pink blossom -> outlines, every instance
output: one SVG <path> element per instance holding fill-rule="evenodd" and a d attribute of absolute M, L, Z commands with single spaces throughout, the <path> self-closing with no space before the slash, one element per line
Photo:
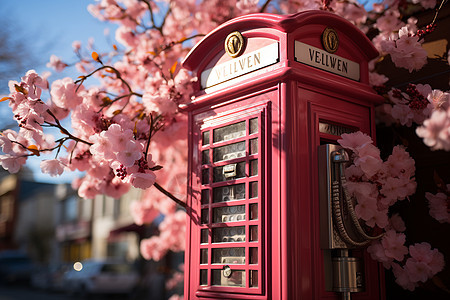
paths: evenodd
<path fill-rule="evenodd" d="M 48 174 L 53 177 L 61 175 L 64 171 L 64 167 L 58 159 L 53 159 L 51 160 L 43 160 L 40 164 L 40 165 L 42 172 Z"/>
<path fill-rule="evenodd" d="M 437 273 L 443 270 L 445 264 L 444 257 L 437 249 L 431 249 L 431 244 L 424 242 L 422 243 L 417 243 L 413 245 L 409 246 L 409 252 L 411 256 L 407 261 L 405 265 L 405 270 L 407 270 L 412 281 L 419 281 L 424 282 L 426 281 Z"/>
<path fill-rule="evenodd" d="M 354 24 L 360 24 L 365 23 L 368 15 L 363 5 L 361 5 L 355 1 L 350 1 L 346 3 L 338 1 L 331 1 L 331 7 L 335 13 L 343 17 Z"/>
<path fill-rule="evenodd" d="M 24 77 L 21 78 L 22 82 L 24 82 L 27 86 L 31 87 L 35 86 L 41 89 L 48 89 L 48 82 L 45 77 L 39 76 L 35 70 L 29 70 Z M 35 93 L 33 87 L 33 89 L 28 91 L 28 96 L 31 97 L 30 93 Z M 38 95 L 36 92 L 37 99 L 40 95 L 40 91 Z"/>
<path fill-rule="evenodd" d="M 77 86 L 71 78 L 66 77 L 66 78 L 59 80 L 54 81 L 51 88 L 51 92 L 52 100 L 58 107 L 65 108 L 73 109 L 82 102 L 82 98 L 78 95 L 76 90 Z"/>
<path fill-rule="evenodd" d="M 72 47 L 75 52 L 78 52 L 81 48 L 81 42 L 79 41 L 75 41 L 72 43 Z"/>
<path fill-rule="evenodd" d="M 436 5 L 436 0 L 412 0 L 413 3 L 422 5 L 425 9 L 427 9 L 434 8 Z"/>
<path fill-rule="evenodd" d="M 17 173 L 20 169 L 22 165 L 26 163 L 26 157 L 22 157 L 12 156 L 8 154 L 4 155 L 0 155 L 0 165 L 6 170 L 10 173 Z"/>
<path fill-rule="evenodd" d="M 370 254 L 371 258 L 379 262 L 383 263 L 384 267 L 389 268 L 390 268 L 391 263 L 393 262 L 393 258 L 391 257 L 386 256 L 385 250 L 384 248 L 379 241 L 373 241 L 367 249 L 367 252 Z"/>
<path fill-rule="evenodd" d="M 159 210 L 155 209 L 148 201 L 133 201 L 130 206 L 130 212 L 133 218 L 134 222 L 138 225 L 149 224 L 160 214 Z"/>
<path fill-rule="evenodd" d="M 388 230 L 382 238 L 381 240 L 381 244 L 385 250 L 386 256 L 394 259 L 398 261 L 402 261 L 404 257 L 408 252 L 408 248 L 404 245 L 406 236 L 402 233 L 397 233 L 393 230 Z"/>
<path fill-rule="evenodd" d="M 113 152 L 114 146 L 106 136 L 105 138 L 105 132 L 101 132 L 100 134 L 96 134 L 90 137 L 89 141 L 93 142 L 93 145 L 89 149 L 92 155 L 99 158 L 97 159 L 99 160 L 104 159 L 109 161 L 115 158 L 115 156 Z"/>
<path fill-rule="evenodd" d="M 367 225 L 370 227 L 375 227 L 375 225 L 379 227 L 380 228 L 384 228 L 388 226 L 389 222 L 388 220 L 387 209 L 383 210 L 378 210 L 374 211 L 373 217 L 370 219 L 366 221 L 366 225 Z"/>
<path fill-rule="evenodd" d="M 448 208 L 448 204 L 447 204 L 449 200 L 446 194 L 442 193 L 438 193 L 434 195 L 428 192 L 425 193 L 425 198 L 428 200 L 429 212 L 432 217 L 441 223 L 450 223 L 450 216 Z"/>
<path fill-rule="evenodd" d="M 253 12 L 257 9 L 258 1 L 259 0 L 237 0 L 236 7 L 242 11 L 244 13 L 248 13 Z"/>
<path fill-rule="evenodd" d="M 345 169 L 345 175 L 347 180 L 358 182 L 356 181 L 361 181 L 364 175 L 364 173 L 361 169 L 361 168 L 353 164 L 346 168 Z"/>
<path fill-rule="evenodd" d="M 358 132 L 346 134 L 346 133 L 342 134 L 340 139 L 337 141 L 342 147 L 350 149 L 354 151 L 370 143 L 372 143 L 372 141 L 371 137 L 366 134 L 359 131 Z"/>
<path fill-rule="evenodd" d="M 158 261 L 167 253 L 168 249 L 161 240 L 158 236 L 155 236 L 150 238 L 142 240 L 140 246 L 140 251 L 143 257 L 148 260 L 152 259 L 156 261 Z"/>
<path fill-rule="evenodd" d="M 163 92 L 163 94 L 159 93 L 145 93 L 142 98 L 142 100 L 147 110 L 147 111 L 151 112 L 153 111 L 157 112 L 161 114 L 173 114 L 177 110 L 177 106 L 170 98 L 168 93 L 167 92 Z"/>
<path fill-rule="evenodd" d="M 129 184 L 125 183 L 120 179 L 118 177 L 114 177 L 104 185 L 103 186 L 102 192 L 108 196 L 117 199 L 121 197 L 127 192 L 128 192 L 130 188 Z"/>
<path fill-rule="evenodd" d="M 400 104 L 395 104 L 392 108 L 391 113 L 392 117 L 400 122 L 400 124 L 406 126 L 410 127 L 412 124 L 414 116 L 414 114 L 408 105 Z"/>
<path fill-rule="evenodd" d="M 355 209 L 356 215 L 366 221 L 373 219 L 377 210 L 377 200 L 375 196 L 374 198 L 376 186 L 368 183 L 363 182 L 361 183 L 347 183 L 346 186 L 350 195 L 356 196 L 357 202 Z"/>
<path fill-rule="evenodd" d="M 55 55 L 51 55 L 50 60 L 50 61 L 46 66 L 50 68 L 54 68 L 57 72 L 60 72 L 64 70 L 67 66 L 60 58 Z"/>
<path fill-rule="evenodd" d="M 104 136 L 109 140 L 112 145 L 114 145 L 114 152 L 120 152 L 124 151 L 126 147 L 127 147 L 127 143 L 132 142 L 134 142 L 134 147 L 137 149 L 138 146 L 134 141 L 133 133 L 131 129 L 128 129 L 124 130 L 121 125 L 117 124 L 112 124 L 105 133 Z"/>
<path fill-rule="evenodd" d="M 403 24 L 405 24 L 400 21 L 400 14 L 398 10 L 394 9 L 388 9 L 383 15 L 378 18 L 375 25 L 380 31 L 381 32 L 385 32 L 390 33 L 395 31 L 399 29 Z"/>
<path fill-rule="evenodd" d="M 412 281 L 409 275 L 409 271 L 408 273 L 404 268 L 399 265 L 395 263 L 392 266 L 393 273 L 396 278 L 396 283 L 398 284 L 405 289 L 412 291 L 419 285 L 414 281 Z"/>
<path fill-rule="evenodd" d="M 411 281 L 416 282 L 420 281 L 423 282 L 427 281 L 432 272 L 430 268 L 426 263 L 408 258 L 405 264 L 405 270 L 408 274 Z"/>
<path fill-rule="evenodd" d="M 184 250 L 185 244 L 185 232 L 186 214 L 182 211 L 178 211 L 172 214 L 166 215 L 163 221 L 159 226 L 160 236 L 154 236 L 148 239 L 145 239 L 141 241 L 140 249 L 142 254 L 145 259 L 153 259 L 158 261 L 166 254 L 168 250 L 176 251 L 180 251 Z"/>
<path fill-rule="evenodd" d="M 379 172 L 383 165 L 383 161 L 378 157 L 370 156 L 372 155 L 368 155 L 366 156 L 362 156 L 358 157 L 355 161 L 355 165 L 360 167 L 360 168 L 368 178 L 370 178 Z"/>
<path fill-rule="evenodd" d="M 385 84 L 389 79 L 389 78 L 382 74 L 381 74 L 374 72 L 370 72 L 369 75 L 369 81 L 371 86 L 381 86 Z"/>
<path fill-rule="evenodd" d="M 410 36 L 406 27 L 403 27 L 399 34 L 399 38 L 396 42 L 396 45 L 390 49 L 386 49 L 391 56 L 392 60 L 396 67 L 400 67 L 408 69 L 410 73 L 414 70 L 420 70 L 427 62 L 427 53 L 422 47 L 419 41 L 418 36 Z"/>
<path fill-rule="evenodd" d="M 394 146 L 392 153 L 388 158 L 386 164 L 390 174 L 394 177 L 401 177 L 409 179 L 414 175 L 415 171 L 415 161 L 411 158 L 409 154 L 404 147 L 400 146 Z"/>
<path fill-rule="evenodd" d="M 129 180 L 132 186 L 136 187 L 137 188 L 146 189 L 152 186 L 154 183 L 156 179 L 156 175 L 151 171 L 146 172 L 148 173 L 143 173 L 139 172 L 130 174 L 130 176 Z"/>
<path fill-rule="evenodd" d="M 385 196 L 385 204 L 390 205 L 394 204 L 398 200 L 403 200 L 414 193 L 417 185 L 415 181 L 408 178 L 400 178 L 388 177 L 385 183 L 379 192 Z"/>
<path fill-rule="evenodd" d="M 0 147 L 2 152 L 6 154 L 10 154 L 11 151 L 12 153 L 12 143 L 10 139 L 8 138 L 6 134 L 5 135 L 6 129 L 4 133 L 3 131 L 0 136 Z M 13 132 L 12 130 L 8 129 L 8 131 Z"/>
<path fill-rule="evenodd" d="M 393 214 L 389 219 L 389 227 L 398 232 L 403 232 L 407 229 L 403 220 L 400 216 L 399 214 Z"/>
<path fill-rule="evenodd" d="M 423 138 L 423 142 L 433 150 L 443 149 L 450 152 L 450 106 L 446 111 L 436 110 L 432 113 L 431 117 L 423 122 L 423 126 L 417 128 L 416 132 L 419 137 Z"/>
<path fill-rule="evenodd" d="M 135 161 L 141 158 L 142 156 L 142 152 L 141 148 L 139 144 L 132 140 L 130 140 L 126 142 L 124 149 L 123 149 L 116 154 L 117 158 L 117 160 L 121 163 L 126 167 L 130 167 L 134 165 Z"/>
<path fill-rule="evenodd" d="M 78 195 L 82 198 L 87 199 L 91 199 L 95 198 L 96 195 L 100 193 L 100 192 L 97 186 L 94 182 L 87 180 L 83 180 L 78 188 Z"/>
<path fill-rule="evenodd" d="M 444 92 L 435 89 L 430 93 L 426 96 L 429 102 L 433 105 L 434 109 L 441 109 L 445 110 L 449 108 L 450 102 L 450 93 L 446 92 Z"/>

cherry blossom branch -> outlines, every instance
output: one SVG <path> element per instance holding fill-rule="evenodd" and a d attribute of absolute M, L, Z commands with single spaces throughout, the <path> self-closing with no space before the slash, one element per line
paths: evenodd
<path fill-rule="evenodd" d="M 151 114 L 150 117 L 150 129 L 146 147 L 144 154 L 144 158 L 147 159 L 150 143 L 151 139 L 157 131 L 159 131 L 163 126 L 164 125 L 159 125 L 159 120 L 163 117 L 160 115 L 158 115 L 155 120 Z"/>
<path fill-rule="evenodd" d="M 93 144 L 77 137 L 73 135 L 66 129 L 62 126 L 56 116 L 48 109 L 47 108 L 47 113 L 53 118 L 56 124 L 55 124 L 45 121 L 45 123 L 51 126 L 56 127 L 62 132 L 62 133 L 67 135 L 69 139 L 86 144 L 90 146 L 93 145 Z"/>
<path fill-rule="evenodd" d="M 270 3 L 272 1 L 270 0 L 266 0 L 266 1 L 262 6 L 260 10 L 260 13 L 263 13 L 266 9 Z"/>
<path fill-rule="evenodd" d="M 128 89 L 130 93 L 134 93 L 133 92 L 130 86 L 121 76 L 120 72 L 115 68 L 111 66 L 107 65 L 103 65 L 104 64 L 99 60 L 101 59 L 96 59 L 96 61 L 101 63 L 102 64 L 102 66 L 96 69 L 87 75 L 83 75 L 79 77 L 79 79 L 75 81 L 75 84 L 78 84 L 79 82 L 80 86 L 81 86 L 85 80 L 93 75 L 98 72 L 104 69 L 108 69 L 112 71 L 117 77 Z"/>
<path fill-rule="evenodd" d="M 156 182 L 154 184 L 155 188 L 156 188 L 165 195 L 169 197 L 170 199 L 174 201 L 179 205 L 186 209 L 187 207 L 186 203 L 182 201 L 177 198 L 172 194 L 166 190 Z"/>

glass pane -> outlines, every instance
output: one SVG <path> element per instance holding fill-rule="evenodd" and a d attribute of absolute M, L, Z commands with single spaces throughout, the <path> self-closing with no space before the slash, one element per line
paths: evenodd
<path fill-rule="evenodd" d="M 213 137 L 214 143 L 222 141 L 225 141 L 234 139 L 245 136 L 246 134 L 245 121 L 243 121 L 238 123 L 215 129 L 214 129 L 213 133 Z"/>
<path fill-rule="evenodd" d="M 201 256 L 200 260 L 200 264 L 207 264 L 208 262 L 208 249 L 200 249 L 200 256 Z"/>
<path fill-rule="evenodd" d="M 223 268 L 225 269 L 221 270 L 223 269 L 217 270 L 212 270 L 212 285 L 240 287 L 245 287 L 245 278 L 246 276 L 245 271 L 241 270 L 232 270 Z"/>
<path fill-rule="evenodd" d="M 251 204 L 250 205 L 250 220 L 257 220 L 258 218 L 258 205 L 257 203 L 253 203 Z"/>
<path fill-rule="evenodd" d="M 258 241 L 258 226 L 256 225 L 252 225 L 254 226 L 250 226 L 250 241 L 253 242 Z"/>
<path fill-rule="evenodd" d="M 250 282 L 250 287 L 258 287 L 258 271 L 256 270 L 250 270 L 250 277 L 249 284 Z"/>
<path fill-rule="evenodd" d="M 250 140 L 250 149 L 249 151 L 250 155 L 257 154 L 258 152 L 258 139 L 254 139 Z"/>
<path fill-rule="evenodd" d="M 209 190 L 205 189 L 203 191 L 202 189 L 201 196 L 201 204 L 208 204 L 209 202 Z"/>
<path fill-rule="evenodd" d="M 236 200 L 240 200 L 245 199 L 245 184 L 238 184 L 234 185 L 231 185 L 222 187 L 214 188 L 213 191 L 213 201 L 214 203 L 231 201 Z"/>
<path fill-rule="evenodd" d="M 249 257 L 250 263 L 251 264 L 258 264 L 258 248 L 254 247 L 250 247 L 249 249 L 249 253 L 250 259 Z"/>
<path fill-rule="evenodd" d="M 208 164 L 210 163 L 209 150 L 205 150 L 203 151 L 202 152 L 202 163 L 203 165 Z"/>
<path fill-rule="evenodd" d="M 252 198 L 257 198 L 258 196 L 258 182 L 250 182 L 250 193 L 249 197 Z"/>
<path fill-rule="evenodd" d="M 250 131 L 249 133 L 251 134 L 258 133 L 258 118 L 252 118 L 254 119 L 250 119 Z"/>
<path fill-rule="evenodd" d="M 257 159 L 255 160 L 251 160 L 250 163 L 250 176 L 257 176 L 258 174 L 258 161 Z"/>
<path fill-rule="evenodd" d="M 210 132 L 208 131 L 204 132 L 202 134 L 202 145 L 209 145 L 210 143 Z"/>
<path fill-rule="evenodd" d="M 207 224 L 209 219 L 209 209 L 205 208 L 207 209 L 202 209 L 201 214 L 201 224 Z"/>
<path fill-rule="evenodd" d="M 208 229 L 202 229 L 201 232 L 201 243 L 208 243 Z"/>
<path fill-rule="evenodd" d="M 240 247 L 236 248 L 213 248 L 212 251 L 212 263 L 215 264 L 245 264 L 245 248 L 243 247 Z"/>
<path fill-rule="evenodd" d="M 213 149 L 213 162 L 228 160 L 237 158 L 244 157 L 246 156 L 245 141 L 237 143 L 236 143 L 223 146 L 219 147 Z"/>
<path fill-rule="evenodd" d="M 231 164 L 214 168 L 214 176 L 213 181 L 216 182 L 220 182 L 228 180 L 232 180 L 245 177 L 245 160 L 244 162 L 240 162 L 236 164 Z"/>
<path fill-rule="evenodd" d="M 245 227 L 243 226 L 238 226 L 236 227 L 229 227 L 213 228 L 213 233 L 212 231 L 213 237 L 213 243 L 221 243 L 240 242 L 244 242 L 245 240 Z"/>
<path fill-rule="evenodd" d="M 209 182 L 209 169 L 203 169 L 202 172 L 202 184 L 208 184 Z"/>
<path fill-rule="evenodd" d="M 214 223 L 221 223 L 232 222 L 243 221 L 246 219 L 245 216 L 245 207 L 244 205 L 240 205 L 238 206 L 223 207 L 215 208 L 213 210 L 213 217 Z"/>
<path fill-rule="evenodd" d="M 201 270 L 200 271 L 200 285 L 206 285 L 208 284 L 207 280 L 208 270 L 203 269 Z"/>

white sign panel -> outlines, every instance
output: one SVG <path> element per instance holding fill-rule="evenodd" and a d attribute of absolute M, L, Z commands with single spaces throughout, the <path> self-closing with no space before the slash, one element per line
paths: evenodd
<path fill-rule="evenodd" d="M 213 67 L 202 72 L 201 77 L 201 84 L 202 88 L 207 88 L 221 83 L 240 76 L 268 66 L 277 62 L 279 58 L 278 43 L 274 43 L 254 51 L 243 55 Z"/>
<path fill-rule="evenodd" d="M 360 68 L 359 64 L 355 62 L 327 52 L 323 50 L 301 42 L 295 40 L 295 57 L 297 61 L 335 74 L 349 78 L 354 80 L 359 81 L 360 77 Z"/>

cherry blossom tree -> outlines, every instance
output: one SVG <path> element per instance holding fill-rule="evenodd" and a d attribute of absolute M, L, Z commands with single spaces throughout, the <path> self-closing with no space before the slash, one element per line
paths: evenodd
<path fill-rule="evenodd" d="M 9 81 L 10 94 L 2 99 L 3 105 L 9 104 L 20 129 L 2 131 L 0 138 L 0 164 L 11 173 L 17 173 L 29 156 L 38 156 L 42 153 L 54 153 L 54 159 L 41 161 L 41 171 L 54 177 L 75 169 L 84 172 L 84 176 L 73 183 L 81 197 L 92 198 L 99 193 L 118 198 L 132 187 L 144 189 L 144 196 L 133 203 L 132 212 L 137 224 L 150 223 L 160 212 L 166 216 L 159 227 L 161 234 L 142 241 L 141 252 L 145 258 L 158 260 L 169 251 L 182 251 L 184 246 L 184 195 L 186 188 L 187 137 L 186 126 L 187 117 L 178 110 L 179 105 L 189 103 L 195 78 L 178 64 L 200 38 L 222 23 L 240 15 L 257 12 L 288 14 L 308 10 L 329 10 L 347 19 L 366 33 L 381 55 L 371 63 L 370 81 L 373 88 L 387 100 L 377 108 L 377 122 L 386 128 L 411 128 L 423 145 L 431 151 L 450 151 L 450 97 L 448 91 L 435 89 L 426 84 L 410 84 L 405 88 L 389 86 L 389 74 L 378 67 L 389 58 L 392 68 L 404 69 L 413 74 L 423 68 L 430 60 L 422 45 L 428 34 L 439 29 L 438 16 L 448 0 L 391 0 L 377 1 L 369 12 L 356 0 L 330 1 L 308 0 L 302 1 L 280 0 L 213 0 L 205 1 L 183 0 L 101 0 L 87 6 L 90 13 L 99 20 L 119 24 L 114 36 L 117 43 L 103 53 L 92 52 L 87 54 L 79 42 L 74 42 L 73 49 L 78 58 L 76 63 L 65 62 L 62 58 L 51 56 L 47 66 L 58 72 L 73 65 L 81 75 L 77 78 L 66 78 L 48 82 L 47 76 L 30 70 L 18 81 Z M 359 132 L 342 136 L 341 145 L 353 154 L 353 164 L 346 169 L 347 193 L 355 199 L 355 211 L 362 225 L 384 232 L 384 236 L 367 247 L 371 256 L 393 272 L 399 285 L 410 291 L 433 278 L 444 269 L 444 255 L 430 243 L 408 239 L 405 223 L 395 209 L 398 203 L 407 203 L 421 184 L 415 180 L 416 165 L 405 139 L 398 138 L 402 143 L 392 146 L 391 154 L 384 155 L 368 136 Z M 430 215 L 438 224 L 449 223 L 450 185 L 437 174 L 434 188 L 422 196 L 422 201 L 428 205 Z M 417 28 L 417 20 L 410 11 L 432 10 L 436 17 L 423 28 Z M 450 64 L 447 55 L 435 59 Z M 91 78 L 96 78 L 99 84 L 90 84 Z M 51 128 L 59 130 L 59 135 L 52 134 Z"/>

